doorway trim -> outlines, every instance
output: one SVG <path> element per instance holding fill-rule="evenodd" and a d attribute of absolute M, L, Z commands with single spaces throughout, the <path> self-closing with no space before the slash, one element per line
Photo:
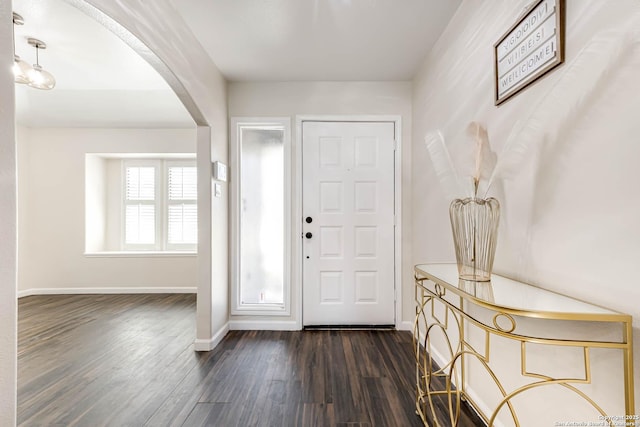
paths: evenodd
<path fill-rule="evenodd" d="M 395 140 L 394 163 L 394 250 L 395 324 L 396 329 L 400 329 L 402 321 L 402 194 L 402 121 L 400 115 L 296 115 L 295 122 L 295 143 L 292 150 L 293 168 L 293 221 L 292 246 L 293 264 L 292 278 L 295 285 L 292 290 L 295 294 L 295 303 L 296 325 L 297 329 L 303 329 L 303 275 L 302 267 L 303 263 L 302 226 L 302 135 L 303 122 L 394 122 L 394 136 Z"/>

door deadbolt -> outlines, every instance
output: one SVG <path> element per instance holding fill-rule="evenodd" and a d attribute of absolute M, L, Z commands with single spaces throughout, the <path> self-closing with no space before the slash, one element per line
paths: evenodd
<path fill-rule="evenodd" d="M 307 222 L 305 223 L 310 223 L 312 222 L 312 218 L 310 217 L 306 217 L 305 221 Z"/>

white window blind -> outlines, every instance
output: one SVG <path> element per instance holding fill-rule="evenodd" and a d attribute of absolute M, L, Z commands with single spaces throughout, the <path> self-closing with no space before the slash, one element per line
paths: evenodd
<path fill-rule="evenodd" d="M 190 166 L 168 166 L 168 203 L 167 201 L 168 241 L 168 245 L 195 245 L 197 242 L 197 172 L 196 167 Z"/>
<path fill-rule="evenodd" d="M 126 194 L 127 200 L 141 200 L 150 201 L 155 200 L 155 167 L 126 167 Z"/>
<path fill-rule="evenodd" d="M 123 191 L 123 218 L 122 249 L 126 250 L 179 251 L 192 251 L 196 249 L 197 239 L 197 169 L 194 161 L 173 159 L 137 159 L 135 160 L 124 160 L 123 167 L 124 186 Z"/>
<path fill-rule="evenodd" d="M 197 172 L 196 167 L 185 167 L 169 166 L 169 200 L 186 200 L 195 201 L 197 198 Z"/>
<path fill-rule="evenodd" d="M 125 198 L 125 244 L 130 245 L 155 245 L 156 239 L 156 211 L 155 207 L 156 199 L 156 167 L 146 167 L 135 166 L 133 167 L 126 167 Z"/>

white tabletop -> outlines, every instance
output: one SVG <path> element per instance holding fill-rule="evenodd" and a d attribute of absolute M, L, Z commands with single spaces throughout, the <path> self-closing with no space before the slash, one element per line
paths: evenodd
<path fill-rule="evenodd" d="M 416 271 L 431 279 L 437 279 L 436 281 L 464 297 L 498 309 L 505 308 L 510 310 L 527 312 L 531 315 L 546 313 L 556 313 L 560 315 L 583 315 L 587 317 L 595 315 L 627 316 L 623 314 L 528 284 L 493 274 L 490 282 L 461 281 L 458 276 L 457 264 L 421 264 L 416 266 Z"/>

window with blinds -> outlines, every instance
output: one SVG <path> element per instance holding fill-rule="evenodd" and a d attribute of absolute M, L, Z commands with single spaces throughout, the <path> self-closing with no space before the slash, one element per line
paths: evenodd
<path fill-rule="evenodd" d="M 124 184 L 123 240 L 122 244 L 123 250 L 195 250 L 197 242 L 197 170 L 194 161 L 170 160 L 124 160 L 123 174 Z"/>
<path fill-rule="evenodd" d="M 156 167 L 152 166 L 130 166 L 125 168 L 125 245 L 135 245 L 156 246 Z"/>
<path fill-rule="evenodd" d="M 195 245 L 197 242 L 197 172 L 196 167 L 192 166 L 168 166 L 168 196 L 167 207 L 168 237 L 167 244 L 171 246 L 176 245 Z"/>

